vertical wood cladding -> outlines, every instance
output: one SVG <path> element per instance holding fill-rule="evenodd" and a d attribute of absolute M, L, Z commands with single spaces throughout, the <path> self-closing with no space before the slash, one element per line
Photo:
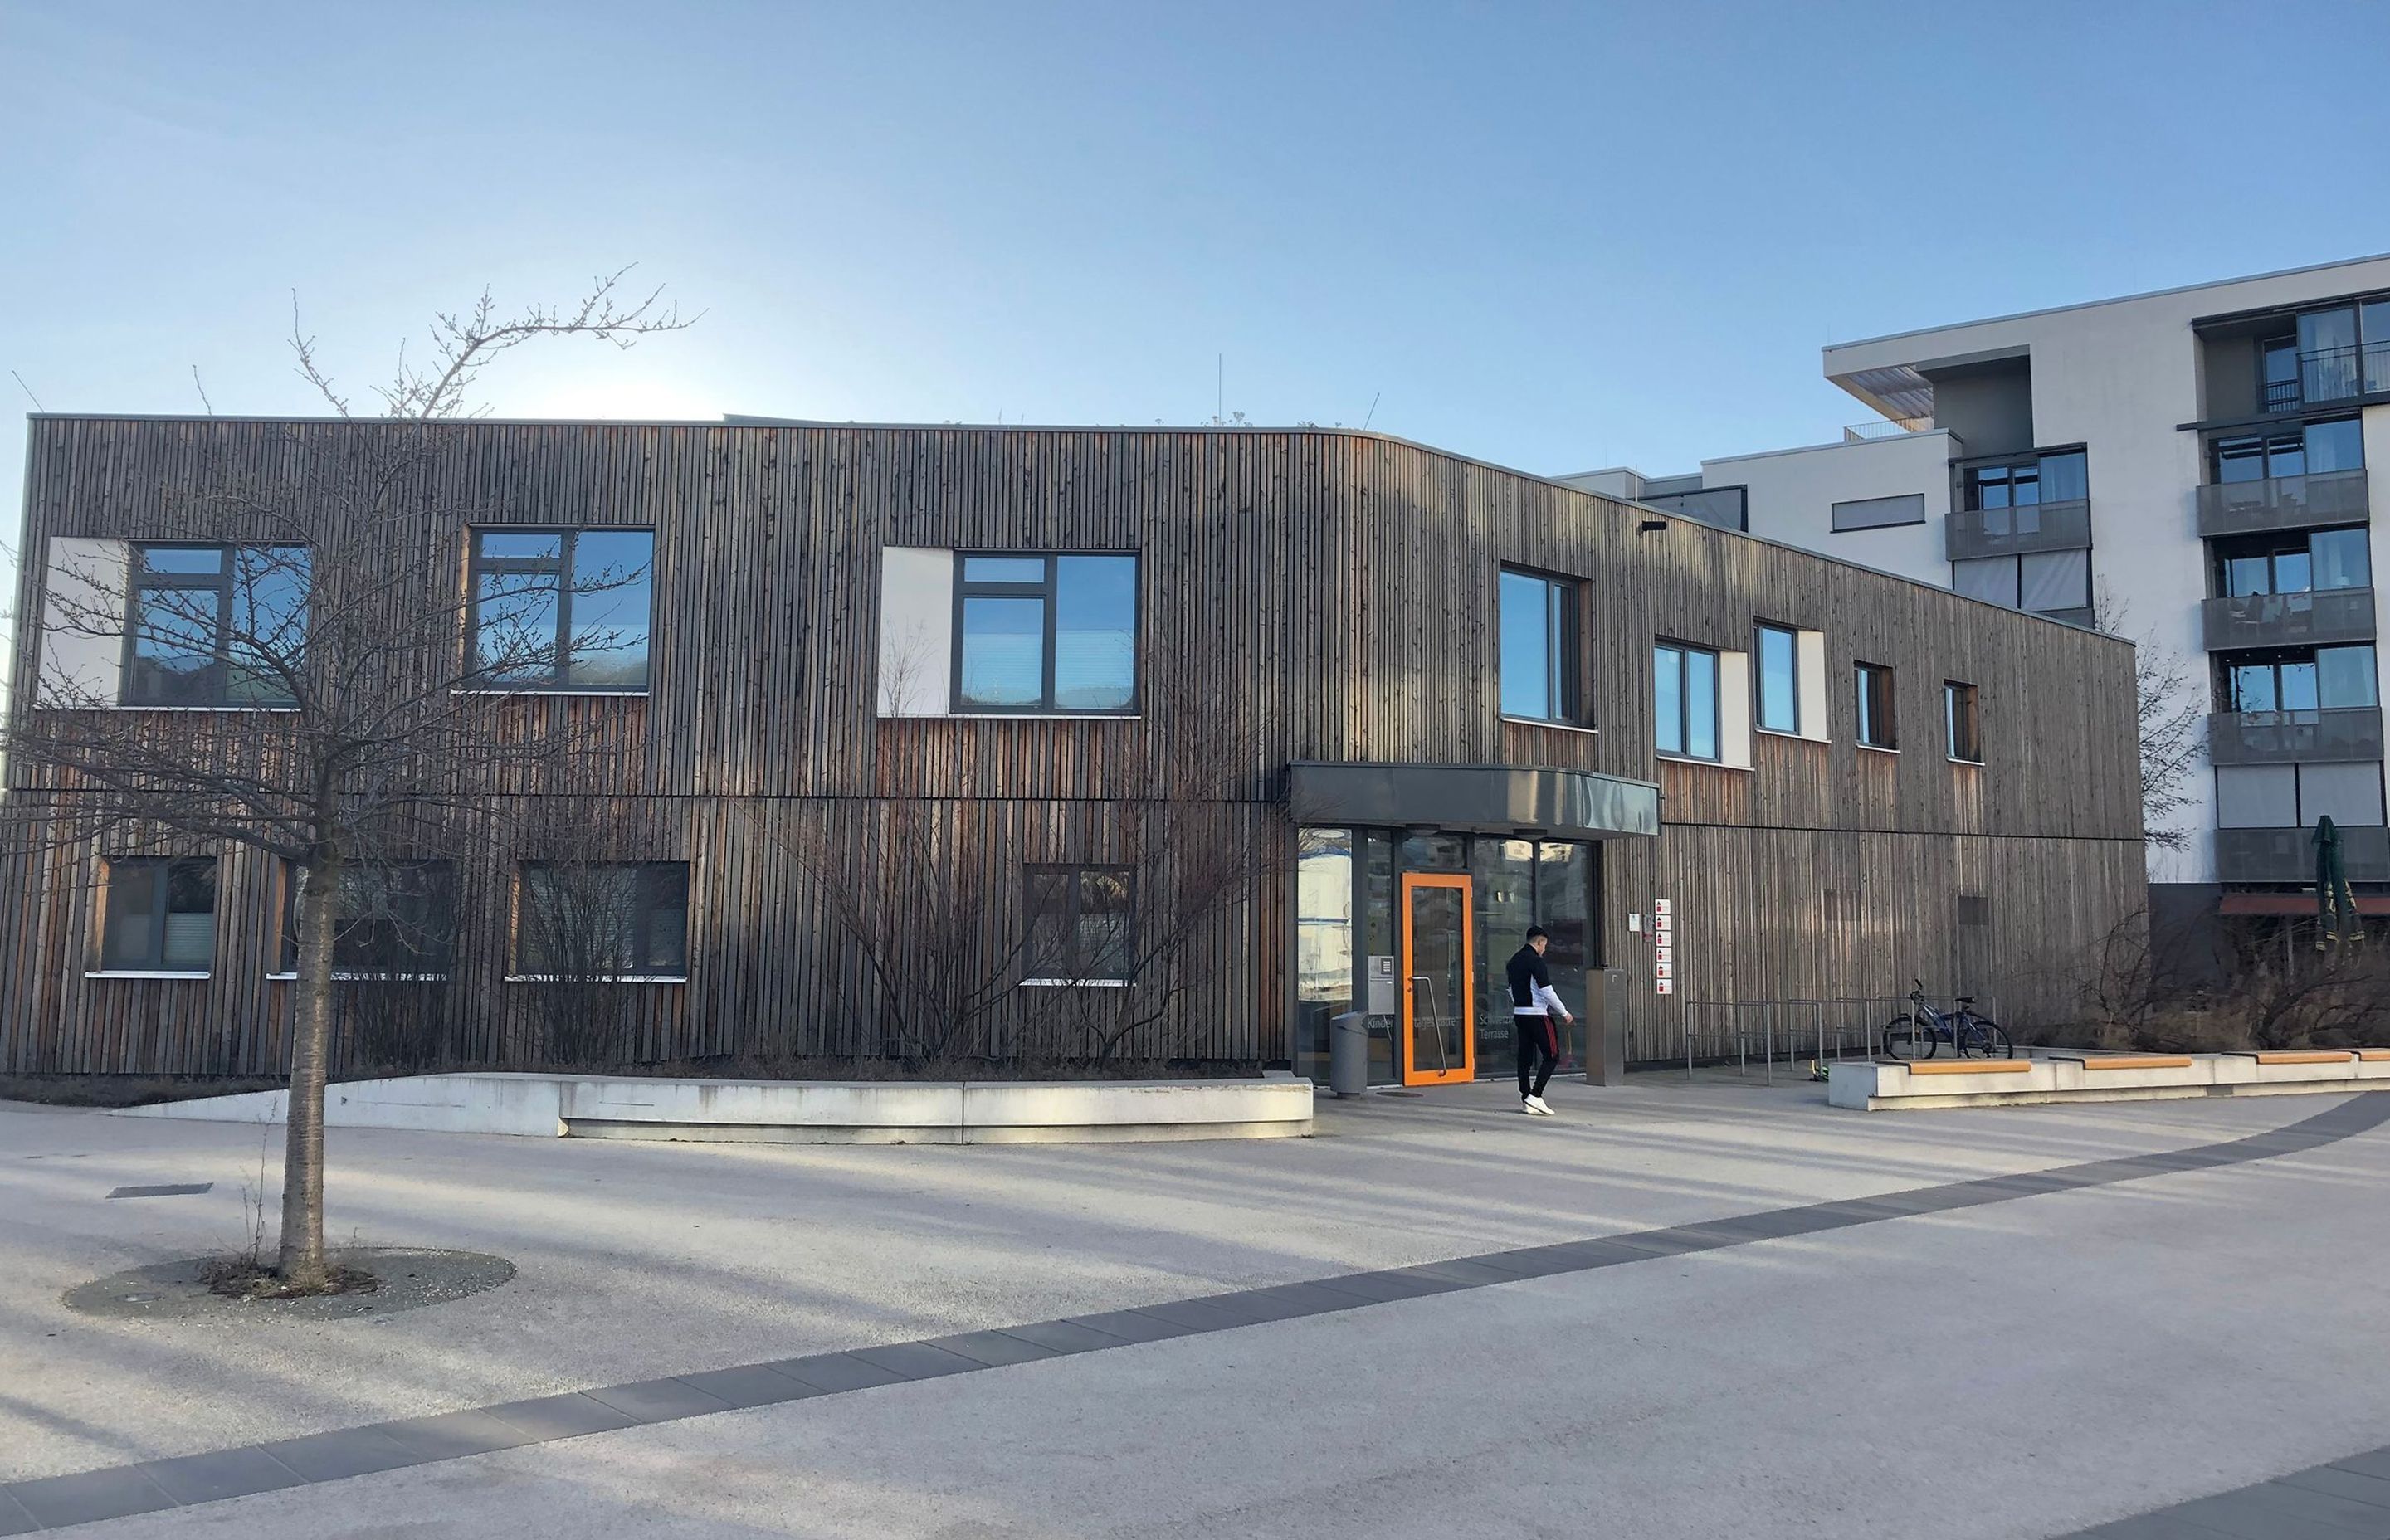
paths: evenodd
<path fill-rule="evenodd" d="M 2062 966 L 2141 903 L 2130 651 L 2114 641 L 1679 519 L 1647 533 L 1645 510 L 1399 441 L 1336 431 L 474 423 L 448 430 L 438 490 L 487 524 L 650 525 L 656 530 L 651 692 L 644 699 L 537 702 L 510 714 L 507 730 L 536 733 L 560 714 L 604 725 L 610 752 L 577 794 L 605 798 L 658 857 L 691 864 L 690 982 L 645 987 L 641 1048 L 655 1057 L 752 1051 L 837 1052 L 842 949 L 798 878 L 756 833 L 757 820 L 856 820 L 890 798 L 925 799 L 978 826 L 1009 863 L 1100 858 L 1089 809 L 1234 754 L 1231 801 L 1283 840 L 1282 769 L 1291 759 L 1536 764 L 1657 780 L 1664 788 L 1664 835 L 1608 846 L 1601 910 L 1606 956 L 1629 968 L 1636 1056 L 1666 1058 L 1686 1000 L 1889 991 L 1921 971 L 1932 987 L 1985 986 L 2044 1014 L 2062 1009 Z M 878 719 L 875 694 L 880 548 L 894 545 L 1136 552 L 1140 558 L 1140 717 L 1131 720 Z M 0 893 L 0 1066 L 19 1070 L 272 1072 L 283 1063 L 288 986 L 267 979 L 279 873 L 243 852 L 224 869 L 217 974 L 207 982 L 90 979 L 89 850 L 14 862 Z M 32 424 L 16 678 L 33 677 L 42 543 L 51 534 L 140 538 L 161 529 L 167 497 L 229 464 L 267 468 L 377 425 L 42 417 Z M 1751 770 L 1654 762 L 1649 648 L 1656 635 L 1742 650 L 1758 618 L 1826 633 L 1830 743 L 1756 736 Z M 1218 927 L 1212 977 L 1133 1051 L 1222 1060 L 1284 1057 L 1291 924 L 1275 881 Z M 1497 569 L 1506 562 L 1586 579 L 1590 733 L 1506 721 L 1497 714 Z M 535 1051 L 504 956 L 506 876 L 520 851 L 491 848 L 440 1020 L 459 1062 L 518 1063 Z M 1679 995 L 1654 998 L 1625 915 L 1672 896 L 1685 930 Z M 1849 670 L 1859 658 L 1895 669 L 1901 753 L 1857 751 Z M 1952 765 L 1940 740 L 1943 680 L 1978 686 L 1985 768 Z M 1989 898 L 1991 982 L 1950 977 L 1959 894 Z M 26 816 L 49 805 L 30 766 L 6 771 Z M 1827 892 L 1857 894 L 1857 920 L 1827 923 Z M 165 730 L 204 735 L 206 717 L 182 714 Z"/>

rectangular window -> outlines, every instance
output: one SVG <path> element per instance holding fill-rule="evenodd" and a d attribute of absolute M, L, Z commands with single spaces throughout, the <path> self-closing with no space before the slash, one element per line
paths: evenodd
<path fill-rule="evenodd" d="M 1137 709 L 1137 558 L 1118 555 L 999 555 L 957 554 L 954 700 L 962 712 L 1126 713 Z"/>
<path fill-rule="evenodd" d="M 2221 667 L 2218 710 L 2229 712 L 2312 711 L 2318 709 L 2370 708 L 2378 704 L 2374 648 L 2369 644 L 2243 656 Z"/>
<path fill-rule="evenodd" d="M 454 865 L 442 860 L 343 865 L 332 956 L 335 973 L 366 977 L 444 978 L 451 969 L 457 901 Z M 298 906 L 303 872 L 294 865 L 285 864 L 285 913 L 281 971 L 296 970 L 298 951 Z"/>
<path fill-rule="evenodd" d="M 2215 542 L 2215 591 L 2222 596 L 2238 597 L 2361 587 L 2371 584 L 2369 533 L 2362 528 L 2253 536 Z"/>
<path fill-rule="evenodd" d="M 103 971 L 209 973 L 212 966 L 215 934 L 216 864 L 214 859 L 112 858 L 106 863 L 100 968 Z"/>
<path fill-rule="evenodd" d="M 1664 641 L 1654 648 L 1654 725 L 1656 751 L 1668 756 L 1711 761 L 1719 760 L 1718 655 L 1711 650 Z"/>
<path fill-rule="evenodd" d="M 472 634 L 475 639 L 474 670 L 481 681 L 495 688 L 636 693 L 649 688 L 654 532 L 641 528 L 526 529 L 475 530 L 472 539 Z"/>
<path fill-rule="evenodd" d="M 2085 609 L 2090 605 L 2090 553 L 2087 550 L 2075 549 L 2028 554 L 2019 557 L 2020 608 L 2028 612 L 2037 613 Z"/>
<path fill-rule="evenodd" d="M 1862 746 L 1884 750 L 1897 749 L 1893 671 L 1887 667 L 1861 662 L 1855 664 L 1857 741 Z"/>
<path fill-rule="evenodd" d="M 687 866 L 684 863 L 524 864 L 519 888 L 516 939 L 516 973 L 522 976 L 581 980 L 616 978 L 685 978 L 687 960 Z"/>
<path fill-rule="evenodd" d="M 2012 609 L 2018 608 L 2019 589 L 2019 571 L 2016 557 L 2002 557 L 1964 559 L 1951 562 L 1954 590 L 1961 595 Z"/>
<path fill-rule="evenodd" d="M 1948 759 L 1970 764 L 1982 764 L 1976 688 L 1972 684 L 1946 680 L 1946 739 Z"/>
<path fill-rule="evenodd" d="M 2345 399 L 2358 394 L 2360 380 L 2357 310 L 2351 305 L 2306 313 L 2296 317 L 2301 370 L 2301 386 L 2304 401 L 2310 404 Z"/>
<path fill-rule="evenodd" d="M 1132 934 L 1132 873 L 1128 867 L 1102 866 L 1034 866 L 1026 870 L 1026 952 L 1023 982 L 1045 984 L 1124 984 L 1131 981 L 1133 967 Z"/>
<path fill-rule="evenodd" d="M 1573 581 L 1505 569 L 1499 573 L 1499 697 L 1503 715 L 1571 723 L 1583 720 L 1578 682 L 1578 608 L 1581 584 Z"/>
<path fill-rule="evenodd" d="M 129 578 L 122 701 L 129 705 L 207 707 L 290 705 L 295 699 L 295 680 L 303 660 L 310 555 L 306 546 L 135 545 Z"/>
<path fill-rule="evenodd" d="M 1925 501 L 1922 493 L 1838 502 L 1831 506 L 1831 528 L 1838 533 L 1921 523 L 1925 521 Z"/>
<path fill-rule="evenodd" d="M 1768 732 L 1798 735 L 1800 728 L 1797 634 L 1792 629 L 1762 622 L 1756 628 L 1756 725 Z"/>

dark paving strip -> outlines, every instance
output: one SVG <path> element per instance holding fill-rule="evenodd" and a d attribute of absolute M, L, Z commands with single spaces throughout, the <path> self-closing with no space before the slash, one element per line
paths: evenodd
<path fill-rule="evenodd" d="M 204 1194 L 212 1190 L 212 1183 L 119 1187 L 105 1195 L 109 1200 L 199 1195 Z"/>
<path fill-rule="evenodd" d="M 607 1431 L 1183 1337 L 1549 1276 L 1576 1273 L 2190 1170 L 2240 1163 L 2316 1149 L 2390 1121 L 2390 1093 L 2360 1095 L 2285 1128 L 2216 1145 L 1733 1216 L 1691 1224 L 1160 1303 L 1013 1327 L 706 1371 L 298 1437 L 246 1447 L 0 1485 L 0 1535 L 19 1534 Z M 2212 1540 L 2212 1536 L 2390 1536 L 2390 1506 L 2380 1529 L 2352 1528 L 2349 1517 L 2372 1511 L 2367 1481 L 2390 1488 L 2390 1450 L 2165 1511 L 2187 1515 L 2172 1528 L 2106 1527 L 2084 1533 L 2109 1540 Z M 2162 1514 L 2123 1521 L 2145 1526 Z"/>
<path fill-rule="evenodd" d="M 2081 1531 L 2062 1540 L 2390 1540 L 2390 1446 L 2253 1485 Z"/>

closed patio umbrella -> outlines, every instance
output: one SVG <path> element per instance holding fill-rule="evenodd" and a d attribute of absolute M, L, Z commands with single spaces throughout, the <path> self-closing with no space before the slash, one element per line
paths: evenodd
<path fill-rule="evenodd" d="M 2315 948 L 2323 951 L 2328 942 L 2336 943 L 2345 939 L 2353 943 L 2362 941 L 2362 930 L 2346 877 L 2339 833 L 2329 815 L 2319 817 L 2313 836 L 2317 855 L 2317 880 L 2319 929 Z"/>

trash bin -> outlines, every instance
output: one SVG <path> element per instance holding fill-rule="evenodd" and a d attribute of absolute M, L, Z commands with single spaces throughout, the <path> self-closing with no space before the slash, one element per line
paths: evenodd
<path fill-rule="evenodd" d="M 1368 1088 L 1368 1014 L 1356 1010 L 1338 1014 L 1330 1019 L 1329 1084 L 1331 1093 L 1339 1097 L 1363 1095 Z"/>

